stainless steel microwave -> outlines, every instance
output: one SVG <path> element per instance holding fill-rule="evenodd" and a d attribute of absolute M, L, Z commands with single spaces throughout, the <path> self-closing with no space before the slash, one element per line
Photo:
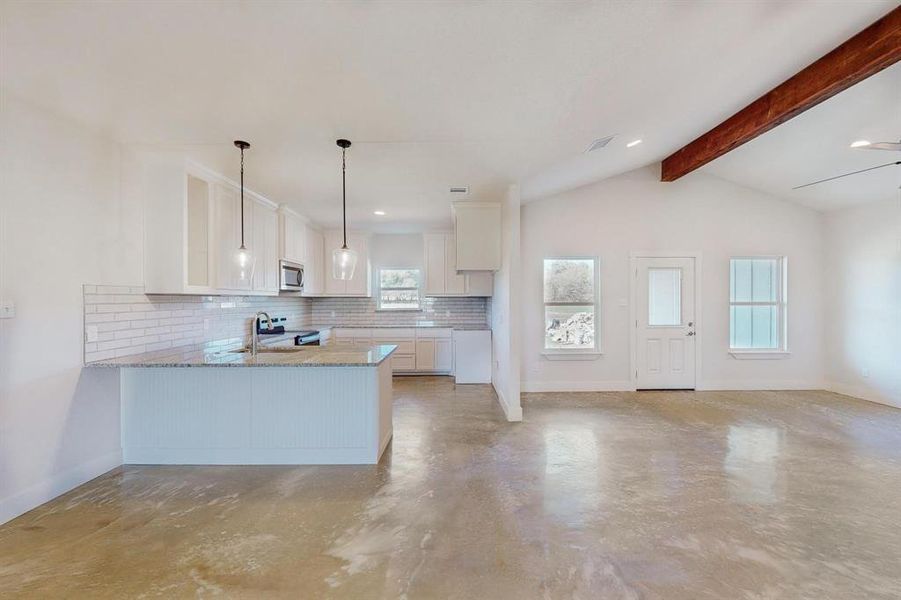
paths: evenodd
<path fill-rule="evenodd" d="M 281 260 L 280 263 L 280 291 L 289 291 L 302 292 L 304 287 L 304 268 L 302 264 Z"/>

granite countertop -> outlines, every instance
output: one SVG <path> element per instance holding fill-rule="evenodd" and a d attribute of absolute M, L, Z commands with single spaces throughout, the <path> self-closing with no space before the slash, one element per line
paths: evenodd
<path fill-rule="evenodd" d="M 373 367 L 383 363 L 398 347 L 392 344 L 374 345 L 367 348 L 358 348 L 348 345 L 337 344 L 329 346 L 314 346 L 292 347 L 278 351 L 259 351 L 256 357 L 252 357 L 249 352 L 234 350 L 213 349 L 206 347 L 190 347 L 176 351 L 170 350 L 144 354 L 140 354 L 87 363 L 85 367 L 130 368 L 194 367 Z"/>

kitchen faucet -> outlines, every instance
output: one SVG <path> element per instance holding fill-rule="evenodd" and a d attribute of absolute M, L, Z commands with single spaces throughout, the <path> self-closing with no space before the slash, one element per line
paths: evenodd
<path fill-rule="evenodd" d="M 267 322 L 267 329 L 272 329 L 273 327 L 271 317 L 265 311 L 259 311 L 254 317 L 252 321 L 251 350 L 252 357 L 256 358 L 258 343 L 258 329 L 257 325 L 258 321 L 261 317 L 265 317 L 265 321 Z"/>

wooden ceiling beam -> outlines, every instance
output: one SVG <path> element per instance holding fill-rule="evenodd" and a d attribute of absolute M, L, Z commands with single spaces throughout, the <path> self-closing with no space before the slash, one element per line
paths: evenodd
<path fill-rule="evenodd" d="M 901 7 L 898 7 L 838 47 L 753 102 L 723 122 L 664 159 L 662 163 L 661 180 L 668 182 L 674 181 L 846 89 L 901 60 Z"/>

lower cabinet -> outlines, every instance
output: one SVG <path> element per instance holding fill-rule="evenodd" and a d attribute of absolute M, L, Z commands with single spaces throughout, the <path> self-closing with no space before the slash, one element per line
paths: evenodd
<path fill-rule="evenodd" d="M 435 339 L 435 370 L 443 372 L 453 372 L 454 361 L 453 350 L 453 339 Z"/>
<path fill-rule="evenodd" d="M 390 359 L 393 372 L 405 374 L 444 374 L 455 375 L 458 383 L 490 383 L 491 371 L 491 334 L 490 330 L 468 331 L 455 331 L 450 328 L 423 327 L 419 328 L 375 328 L 371 329 L 337 328 L 331 330 L 330 334 L 334 342 L 358 348 L 363 348 L 379 344 L 392 344 L 398 346 Z"/>
<path fill-rule="evenodd" d="M 416 369 L 419 371 L 434 371 L 436 363 L 435 358 L 435 340 L 431 339 L 416 339 Z"/>

